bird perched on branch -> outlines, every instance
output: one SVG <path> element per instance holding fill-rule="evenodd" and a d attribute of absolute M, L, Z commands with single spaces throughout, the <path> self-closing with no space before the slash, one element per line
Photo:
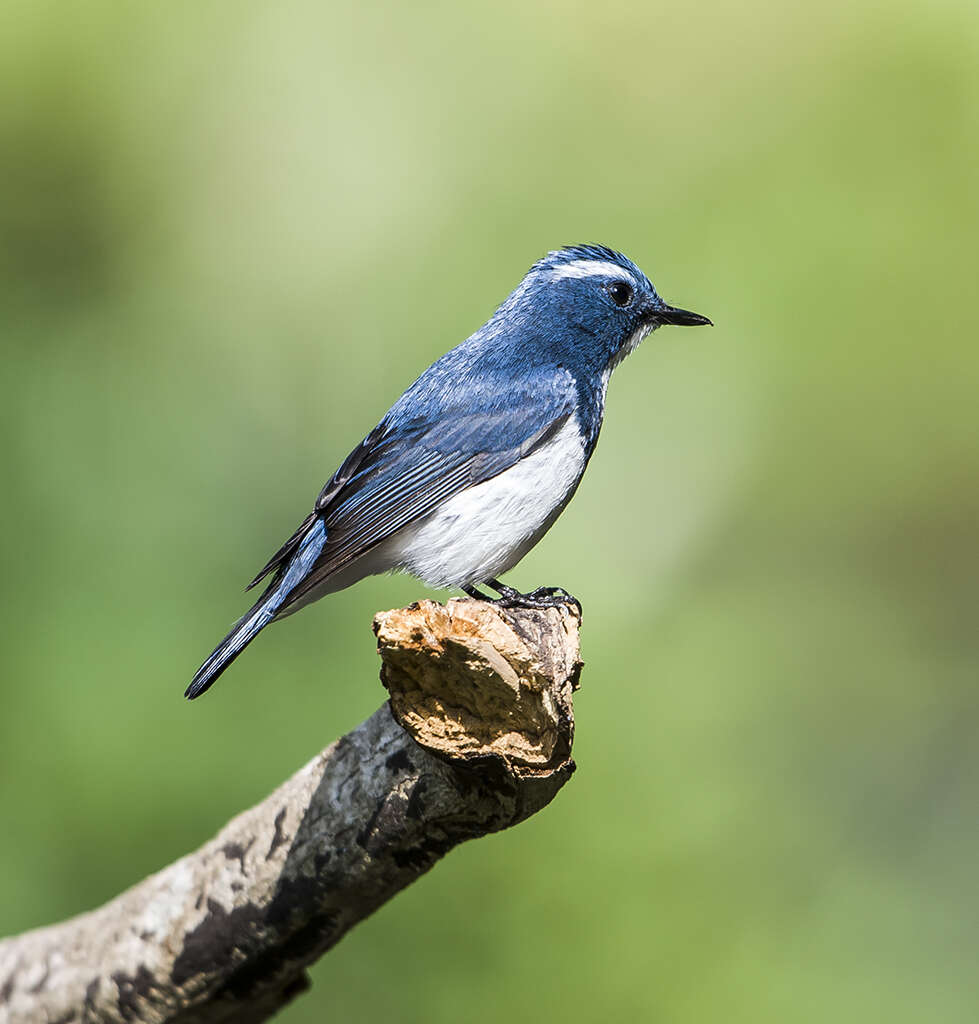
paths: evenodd
<path fill-rule="evenodd" d="M 491 587 L 502 606 L 546 607 L 575 600 L 561 588 L 540 588 L 526 595 L 499 581 L 548 531 L 575 492 L 598 440 L 610 373 L 652 331 L 663 325 L 710 325 L 707 317 L 666 304 L 640 269 L 622 254 L 596 244 L 554 250 L 534 264 L 515 290 L 479 330 L 427 368 L 345 460 L 320 493 L 311 512 L 248 586 L 271 577 L 263 593 L 199 669 L 184 695 L 192 699 L 203 693 L 266 625 L 323 596 L 345 588 L 367 576 L 393 570 L 409 571 L 434 588 L 453 587 L 487 601 L 477 586 Z"/>

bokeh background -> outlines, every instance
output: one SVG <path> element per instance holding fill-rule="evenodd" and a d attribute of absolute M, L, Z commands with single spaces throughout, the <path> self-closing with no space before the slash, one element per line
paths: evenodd
<path fill-rule="evenodd" d="M 979 449 L 976 252 L 979 206 L 979 9 L 972 1 L 668 4 L 512 2 L 454 5 L 32 3 L 0 6 L 0 438 L 3 472 L 0 597 L 0 933 L 18 932 L 92 907 L 198 844 L 381 702 L 371 614 L 426 594 L 412 579 L 373 579 L 269 630 L 203 702 L 180 697 L 192 671 L 246 604 L 240 588 L 299 521 L 325 478 L 421 369 L 480 324 L 543 251 L 568 242 L 603 241 L 633 256 L 669 300 L 711 315 L 714 330 L 658 332 L 615 376 L 602 440 L 583 487 L 560 523 L 509 579 L 521 587 L 562 583 L 585 604 L 583 687 L 578 698 L 577 776 L 550 808 L 516 830 L 463 847 L 348 937 L 313 970 L 314 989 L 282 1014 L 282 1021 L 717 1020 L 763 1022 L 976 1020 L 979 936 Z"/>

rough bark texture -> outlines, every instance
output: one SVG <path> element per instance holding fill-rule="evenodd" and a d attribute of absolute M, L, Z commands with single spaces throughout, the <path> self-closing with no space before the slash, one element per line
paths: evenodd
<path fill-rule="evenodd" d="M 382 663 L 381 677 L 392 698 L 357 729 L 328 747 L 260 804 L 233 819 L 214 839 L 91 913 L 0 942 L 0 1022 L 79 1022 L 239 1022 L 264 1021 L 309 984 L 304 970 L 358 922 L 423 873 L 457 843 L 514 825 L 547 804 L 574 770 L 572 693 L 579 673 L 578 616 L 574 609 L 502 612 L 487 603 L 465 600 L 442 606 L 429 601 L 377 615 L 374 626 Z"/>

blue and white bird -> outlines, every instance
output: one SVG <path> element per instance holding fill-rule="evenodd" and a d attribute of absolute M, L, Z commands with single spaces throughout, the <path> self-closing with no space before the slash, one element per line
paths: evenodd
<path fill-rule="evenodd" d="M 597 244 L 555 250 L 535 263 L 514 291 L 478 331 L 432 364 L 408 389 L 348 457 L 321 491 L 311 512 L 248 586 L 272 577 L 262 596 L 231 630 L 197 672 L 184 695 L 192 699 L 203 693 L 266 625 L 327 594 L 349 587 L 366 576 L 396 570 L 412 573 L 433 588 L 457 587 L 470 596 L 488 600 L 476 587 L 489 586 L 504 606 L 546 607 L 575 600 L 559 588 L 540 588 L 525 595 L 499 581 L 547 532 L 575 493 L 597 442 L 603 418 L 607 386 L 613 369 L 660 325 L 710 325 L 707 317 L 666 304 L 640 269 L 622 254 Z"/>

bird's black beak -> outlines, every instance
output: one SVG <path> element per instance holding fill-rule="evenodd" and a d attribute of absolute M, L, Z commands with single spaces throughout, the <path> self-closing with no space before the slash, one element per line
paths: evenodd
<path fill-rule="evenodd" d="M 656 323 L 665 325 L 688 326 L 713 325 L 711 320 L 707 317 L 691 311 L 666 305 L 663 305 L 651 311 L 651 319 Z"/>

